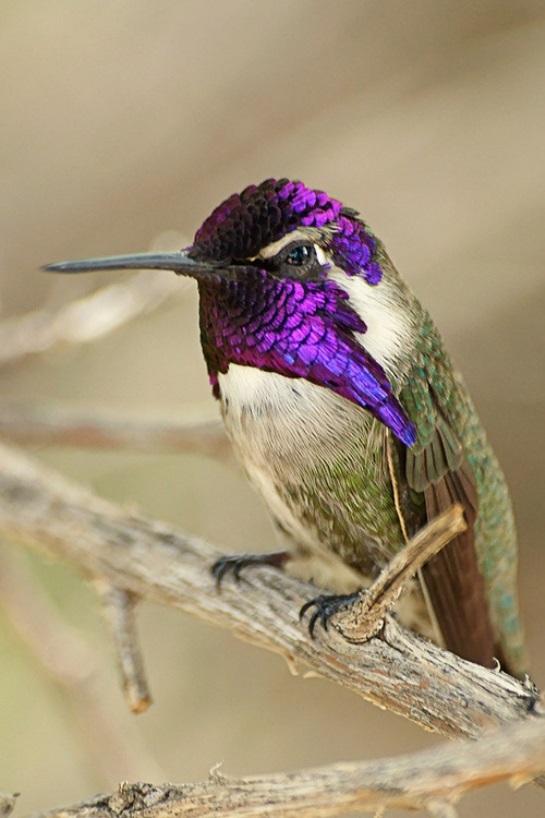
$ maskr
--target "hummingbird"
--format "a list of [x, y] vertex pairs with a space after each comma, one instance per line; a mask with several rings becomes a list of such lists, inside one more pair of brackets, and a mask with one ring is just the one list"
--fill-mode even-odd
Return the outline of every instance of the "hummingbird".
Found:
[[358, 212], [320, 190], [284, 178], [265, 180], [225, 199], [203, 223], [190, 246], [177, 252], [127, 255], [51, 264], [45, 270], [64, 273], [125, 269], [165, 269], [196, 280], [199, 294], [200, 339], [214, 398], [219, 400], [226, 431], [249, 479], [266, 504], [284, 547], [277, 553], [223, 557], [212, 568], [218, 583], [252, 565], [283, 567], [294, 557], [321, 565], [325, 592], [302, 608], [314, 607], [310, 631], [352, 600], [424, 525], [454, 503], [461, 503], [468, 527], [422, 568], [406, 595], [411, 601], [402, 615], [409, 625], [465, 659], [522, 677], [526, 670], [524, 638], [516, 595], [517, 538], [508, 488], [463, 379], [454, 366], [431, 317], [399, 275], [382, 244]]

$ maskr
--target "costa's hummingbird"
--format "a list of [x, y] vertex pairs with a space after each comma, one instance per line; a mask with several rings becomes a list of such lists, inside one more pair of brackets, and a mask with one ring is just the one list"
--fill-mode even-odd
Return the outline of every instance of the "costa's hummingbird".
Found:
[[[433, 321], [398, 274], [377, 237], [355, 211], [320, 190], [310, 189], [299, 181], [269, 179], [223, 201], [202, 224], [189, 248], [173, 253], [128, 255], [48, 265], [47, 270], [70, 273], [108, 269], [161, 268], [196, 279], [199, 288], [201, 341], [214, 396], [220, 401], [225, 428], [252, 484], [264, 498], [275, 524], [291, 550], [269, 555], [229, 557], [219, 561], [214, 569], [217, 579], [255, 563], [281, 566], [292, 555], [319, 557], [326, 568], [325, 584], [333, 588], [333, 572], [342, 568], [356, 588], [375, 575], [415, 532], [455, 501], [463, 506], [468, 528], [423, 567], [411, 595], [421, 612], [411, 624], [425, 633], [432, 622], [437, 639], [461, 657], [492, 667], [497, 657], [506, 670], [520, 677], [526, 669], [523, 634], [518, 610], [516, 586], [517, 542], [509, 494], [501, 471], [461, 376], [455, 370]], [[315, 599], [313, 627], [352, 598], [349, 594]]]

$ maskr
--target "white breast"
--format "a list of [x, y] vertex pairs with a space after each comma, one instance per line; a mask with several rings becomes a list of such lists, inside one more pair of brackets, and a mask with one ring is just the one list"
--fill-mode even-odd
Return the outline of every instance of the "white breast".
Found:
[[277, 489], [279, 479], [290, 477], [296, 479], [301, 469], [301, 458], [308, 449], [309, 424], [305, 424], [306, 433], [300, 428], [309, 414], [315, 417], [316, 403], [312, 398], [312, 392], [319, 388], [301, 379], [292, 379], [275, 373], [265, 372], [253, 367], [230, 364], [228, 373], [218, 375], [224, 421], [235, 450], [253, 486], [263, 498], [273, 518], [279, 521], [285, 529], [291, 532], [295, 540], [313, 549], [314, 539], [312, 532], [305, 528], [284, 502]]
[[368, 432], [381, 424], [374, 424], [369, 413], [328, 389], [313, 384], [301, 378], [289, 378], [276, 373], [265, 372], [255, 368], [231, 364], [227, 373], [219, 375], [223, 415], [225, 424], [237, 455], [244, 466], [250, 480], [262, 496], [274, 516], [293, 532], [299, 542], [316, 542], [313, 532], [303, 529], [300, 522], [294, 518], [279, 495], [276, 486], [288, 483], [298, 485], [317, 466], [336, 461], [343, 449], [347, 450], [356, 445], [360, 452], [373, 437]]
[[291, 378], [272, 372], [266, 372], [253, 367], [230, 364], [228, 373], [218, 375], [225, 425], [236, 445], [243, 445], [243, 460], [260, 461], [263, 457], [268, 463], [271, 456], [281, 457], [285, 455], [296, 467], [302, 457], [307, 464], [310, 458], [325, 459], [337, 453], [339, 441], [349, 437], [348, 432], [354, 429], [354, 424], [370, 423], [371, 419], [367, 412], [328, 389], [311, 383], [303, 378]]
[[235, 419], [244, 412], [249, 411], [252, 415], [261, 414], [264, 410], [268, 413], [284, 412], [290, 408], [297, 411], [298, 401], [297, 392], [304, 392], [304, 386], [305, 382], [301, 379], [292, 379], [276, 373], [263, 371], [255, 367], [239, 365], [231, 363], [227, 373], [219, 373], [218, 378], [220, 387], [222, 403], [230, 416], [234, 415]]

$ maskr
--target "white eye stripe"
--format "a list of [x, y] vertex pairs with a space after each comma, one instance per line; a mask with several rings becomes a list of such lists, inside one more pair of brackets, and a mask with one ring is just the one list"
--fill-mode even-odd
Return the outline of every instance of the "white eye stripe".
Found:
[[312, 231], [315, 235], [310, 234], [308, 229], [303, 230], [297, 229], [287, 234], [278, 240], [261, 249], [259, 253], [252, 260], [256, 260], [260, 258], [267, 259], [275, 256], [284, 248], [289, 245], [297, 242], [311, 244], [316, 247], [317, 253], [321, 249], [312, 241], [318, 237], [318, 231]]
[[322, 267], [330, 263], [328, 258], [326, 254], [322, 248], [317, 244], [313, 244], [317, 260]]
[[257, 256], [248, 260], [254, 262], [260, 259], [269, 259], [278, 255], [283, 249], [288, 247], [292, 244], [302, 244], [305, 239], [305, 243], [314, 248], [316, 259], [321, 266], [328, 266], [332, 264], [329, 254], [318, 244], [312, 241], [303, 231], [295, 230], [273, 243], [262, 249]]

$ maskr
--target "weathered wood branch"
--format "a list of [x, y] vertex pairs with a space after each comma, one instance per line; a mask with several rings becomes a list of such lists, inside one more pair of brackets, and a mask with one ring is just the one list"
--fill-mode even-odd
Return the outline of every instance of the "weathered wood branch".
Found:
[[233, 779], [213, 770], [206, 782], [178, 785], [122, 784], [115, 794], [98, 796], [86, 802], [41, 814], [38, 818], [116, 818], [121, 814], [135, 818], [170, 818], [184, 816], [195, 818], [241, 818], [246, 815], [256, 818], [328, 818], [352, 811], [367, 812], [389, 808], [426, 809], [435, 816], [456, 816], [454, 805], [467, 791], [506, 779], [514, 786], [520, 786], [545, 768], [545, 722], [541, 720], [507, 727], [490, 733], [474, 743], [450, 744], [422, 752], [378, 761], [343, 763], [295, 772]]
[[451, 736], [477, 737], [484, 729], [515, 721], [536, 712], [536, 693], [532, 686], [522, 684], [507, 675], [470, 664], [401, 628], [388, 615], [379, 637], [362, 644], [352, 644], [333, 626], [325, 633], [318, 628], [315, 641], [297, 615], [302, 604], [317, 594], [315, 587], [270, 569], [256, 569], [246, 575], [243, 587], [225, 581], [219, 593], [209, 571], [220, 552], [209, 544], [103, 500], [8, 447], [0, 447], [0, 535], [39, 548], [68, 561], [89, 577], [124, 592], [184, 610], [233, 631], [237, 635], [283, 655], [292, 667], [301, 662], [314, 672], [343, 685], [377, 705], [388, 708], [427, 729]]

